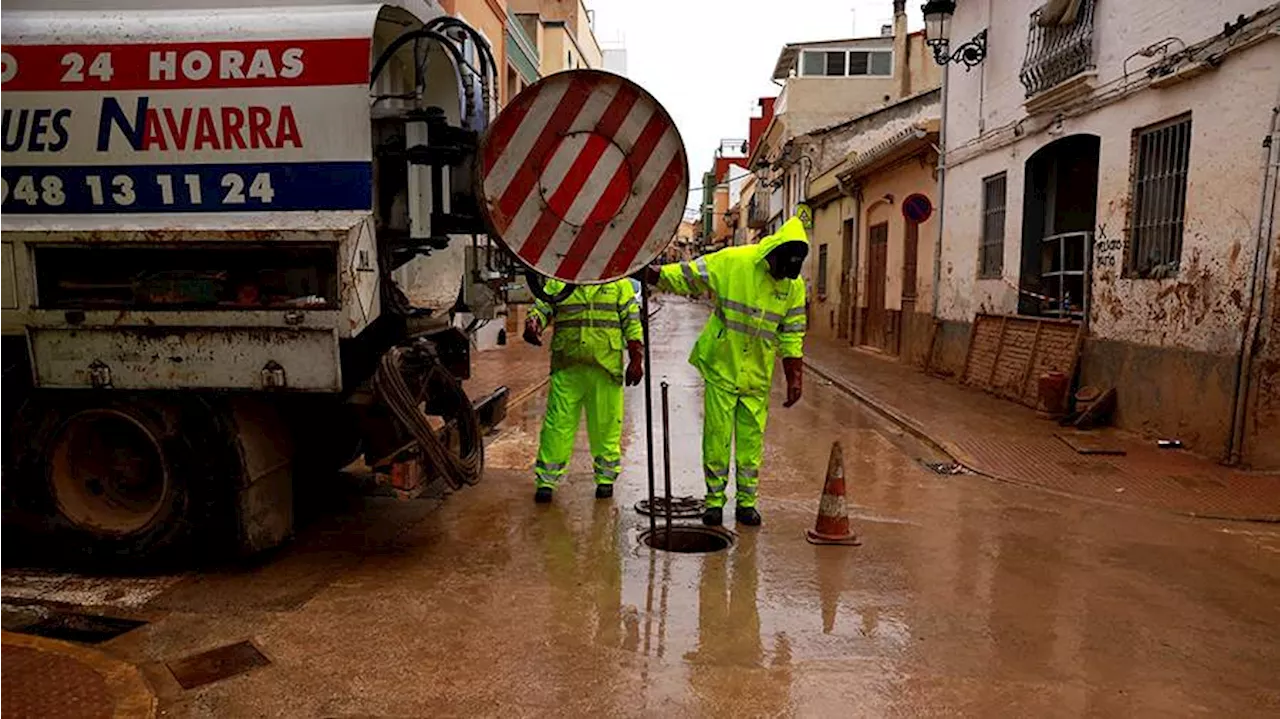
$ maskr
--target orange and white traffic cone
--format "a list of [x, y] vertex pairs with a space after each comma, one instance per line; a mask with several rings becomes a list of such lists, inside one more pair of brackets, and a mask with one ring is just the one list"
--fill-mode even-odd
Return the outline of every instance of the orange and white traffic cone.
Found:
[[839, 442], [833, 442], [822, 496], [814, 529], [805, 531], [808, 540], [811, 544], [856, 546], [860, 543], [851, 529], [846, 506], [842, 449]]

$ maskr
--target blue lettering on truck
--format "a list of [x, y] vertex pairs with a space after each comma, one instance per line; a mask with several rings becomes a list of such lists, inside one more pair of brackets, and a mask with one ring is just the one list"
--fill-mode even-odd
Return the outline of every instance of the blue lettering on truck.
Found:
[[[12, 45], [4, 48], [2, 163], [0, 167], [0, 212], [18, 215], [372, 210], [372, 143], [367, 72], [369, 43], [365, 37], [259, 41], [211, 41], [198, 48], [161, 43], [76, 47]], [[70, 54], [92, 59], [77, 72], [50, 70], [48, 59]]]

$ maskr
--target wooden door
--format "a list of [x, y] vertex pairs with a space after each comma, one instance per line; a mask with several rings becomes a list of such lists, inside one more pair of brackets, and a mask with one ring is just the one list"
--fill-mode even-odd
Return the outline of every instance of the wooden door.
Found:
[[850, 219], [844, 221], [842, 227], [842, 243], [839, 308], [840, 318], [840, 328], [837, 336], [842, 339], [851, 340], [856, 338], [856, 334], [852, 333], [855, 322], [853, 308], [856, 303], [856, 281], [852, 268], [854, 249], [854, 221]]
[[868, 275], [867, 279], [868, 303], [864, 328], [863, 344], [882, 350], [887, 350], [887, 323], [886, 300], [888, 223], [881, 223], [868, 228]]

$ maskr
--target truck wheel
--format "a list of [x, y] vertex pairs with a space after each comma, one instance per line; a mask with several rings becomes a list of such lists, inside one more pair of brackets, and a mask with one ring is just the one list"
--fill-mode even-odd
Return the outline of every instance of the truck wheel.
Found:
[[196, 398], [160, 399], [138, 396], [35, 395], [21, 411], [18, 426], [22, 435], [17, 465], [19, 477], [45, 518], [53, 549], [64, 558], [80, 557], [129, 563], [157, 560], [188, 546], [199, 530], [208, 528], [230, 495], [219, 498], [217, 488], [224, 487], [228, 460], [237, 457], [214, 408]]

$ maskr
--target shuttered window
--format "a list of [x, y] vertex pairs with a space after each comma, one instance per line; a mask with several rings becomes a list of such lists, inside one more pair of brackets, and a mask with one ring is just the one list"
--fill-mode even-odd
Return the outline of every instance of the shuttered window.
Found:
[[819, 246], [818, 259], [817, 276], [816, 281], [817, 285], [816, 290], [819, 298], [825, 298], [828, 290], [828, 282], [827, 278], [828, 270], [828, 244], [824, 243]]
[[983, 179], [982, 227], [979, 252], [979, 279], [997, 279], [1002, 275], [1004, 244], [1006, 205], [1006, 173], [1001, 173]]

